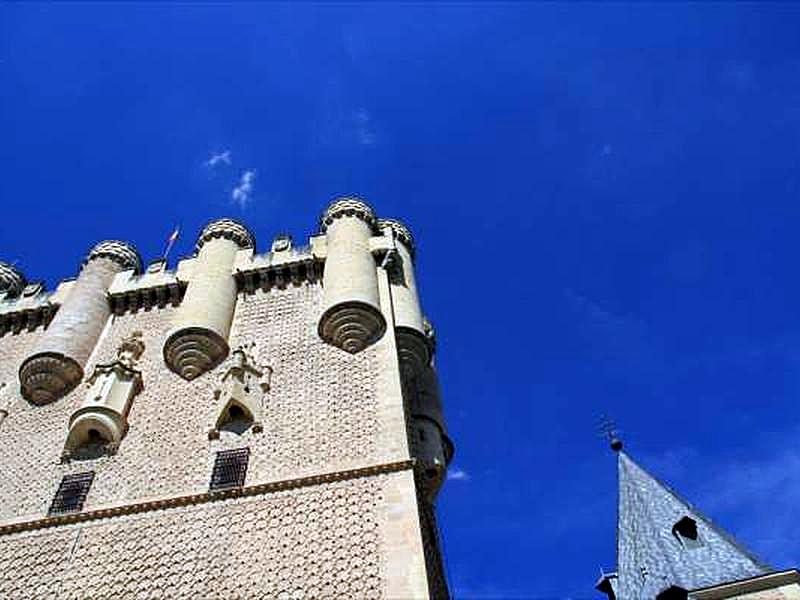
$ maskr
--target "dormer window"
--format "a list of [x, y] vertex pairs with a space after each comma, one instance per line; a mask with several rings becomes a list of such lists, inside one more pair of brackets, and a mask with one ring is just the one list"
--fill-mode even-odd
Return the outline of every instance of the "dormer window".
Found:
[[696, 521], [688, 516], [684, 516], [673, 525], [672, 529], [672, 533], [684, 548], [691, 549], [702, 546], [702, 542], [699, 535]]

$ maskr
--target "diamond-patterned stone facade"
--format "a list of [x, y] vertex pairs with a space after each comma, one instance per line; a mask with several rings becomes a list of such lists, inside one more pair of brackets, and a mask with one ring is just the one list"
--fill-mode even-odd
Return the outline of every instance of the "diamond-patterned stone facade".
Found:
[[[389, 337], [355, 355], [322, 342], [316, 330], [324, 299], [319, 281], [238, 292], [229, 345], [251, 347], [259, 362], [272, 368], [270, 385], [262, 396], [263, 431], [238, 433], [223, 429], [217, 439], [209, 439], [208, 426], [218, 409], [213, 395], [226, 364], [188, 382], [165, 367], [161, 349], [178, 307], [167, 305], [111, 315], [85, 370], [113, 361], [121, 344], [139, 331], [144, 350], [137, 363], [143, 383], [128, 412], [128, 429], [115, 454], [61, 461], [70, 418], [87, 393], [84, 383], [52, 404], [37, 406], [20, 396], [17, 370], [42, 337], [42, 328], [0, 336], [0, 382], [8, 382], [4, 393], [7, 415], [0, 427], [0, 598], [297, 598], [371, 598], [424, 595], [429, 580], [425, 567], [430, 541], [423, 543], [417, 493], [410, 470], [385, 472], [379, 466], [409, 460], [396, 354]], [[240, 497], [209, 496], [209, 481], [217, 451], [244, 447], [251, 449], [245, 485], [263, 490]], [[81, 513], [87, 520], [47, 526], [47, 512], [63, 476], [90, 471], [96, 473]], [[27, 522], [25, 531], [11, 533], [10, 525]], [[361, 472], [338, 479], [336, 473]], [[379, 467], [374, 475], [364, 467]]]

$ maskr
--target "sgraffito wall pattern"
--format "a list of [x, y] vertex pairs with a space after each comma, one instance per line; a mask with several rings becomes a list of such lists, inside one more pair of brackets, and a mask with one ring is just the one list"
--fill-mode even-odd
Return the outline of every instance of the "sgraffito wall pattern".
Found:
[[252, 497], [218, 501], [195, 506], [162, 510], [30, 533], [0, 536], [0, 598], [34, 597], [38, 599], [175, 598], [229, 599], [246, 598], [280, 599], [299, 598], [385, 598], [385, 578], [382, 546], [386, 521], [384, 488], [398, 475], [381, 475]]
[[258, 361], [273, 368], [271, 389], [263, 398], [264, 432], [222, 433], [220, 440], [208, 440], [208, 430], [215, 419], [213, 390], [225, 365], [189, 383], [164, 368], [162, 346], [176, 308], [152, 309], [112, 317], [85, 369], [88, 375], [96, 364], [111, 361], [122, 339], [141, 330], [146, 349], [139, 362], [144, 388], [134, 399], [128, 419], [129, 429], [115, 456], [60, 463], [69, 417], [80, 404], [87, 389], [83, 384], [65, 398], [46, 406], [32, 406], [19, 397], [16, 370], [35, 342], [38, 332], [0, 337], [0, 374], [10, 387], [12, 406], [0, 429], [0, 459], [4, 476], [0, 480], [0, 520], [44, 515], [63, 474], [91, 470], [97, 473], [84, 508], [127, 503], [133, 500], [207, 491], [215, 450], [248, 445], [252, 451], [246, 484], [294, 478], [316, 473], [349, 469], [403, 456], [388, 457], [380, 439], [387, 428], [377, 402], [379, 360], [384, 341], [354, 356], [321, 342], [316, 333], [321, 297], [319, 284], [304, 284], [240, 295], [229, 345], [254, 342]]

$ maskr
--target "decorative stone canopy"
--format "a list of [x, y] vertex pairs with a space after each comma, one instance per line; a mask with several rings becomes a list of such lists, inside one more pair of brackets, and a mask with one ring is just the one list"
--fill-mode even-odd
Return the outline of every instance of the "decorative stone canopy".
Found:
[[0, 294], [4, 293], [13, 296], [18, 296], [27, 284], [24, 274], [18, 269], [12, 265], [0, 261]]
[[371, 206], [361, 199], [355, 196], [344, 196], [336, 199], [331, 203], [321, 216], [320, 227], [321, 232], [324, 233], [334, 220], [346, 216], [354, 216], [361, 219], [368, 224], [371, 229], [375, 230], [377, 221], [375, 213]]
[[142, 270], [142, 261], [140, 255], [134, 246], [126, 242], [117, 240], [106, 240], [98, 243], [91, 249], [83, 265], [96, 258], [108, 258], [118, 263], [126, 270], [133, 269], [138, 275]]
[[381, 230], [387, 227], [391, 228], [396, 238], [404, 244], [413, 258], [415, 258], [416, 248], [414, 239], [410, 230], [406, 225], [399, 221], [394, 219], [379, 219], [376, 226]]
[[224, 238], [232, 240], [242, 249], [255, 248], [255, 238], [248, 228], [233, 219], [223, 218], [211, 222], [207, 224], [199, 235], [196, 246], [196, 250], [199, 251], [203, 245], [213, 239], [220, 238]]

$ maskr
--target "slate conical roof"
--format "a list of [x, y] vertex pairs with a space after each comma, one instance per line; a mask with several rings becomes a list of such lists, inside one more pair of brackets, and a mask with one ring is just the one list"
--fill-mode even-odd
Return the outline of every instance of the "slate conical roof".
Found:
[[[653, 598], [671, 585], [688, 590], [744, 579], [772, 571], [770, 567], [762, 563], [734, 540], [668, 487], [645, 471], [623, 452], [618, 452], [619, 497], [617, 542], [618, 566], [617, 596], [620, 600]], [[686, 539], [672, 528], [686, 516], [696, 523], [697, 540]]]

